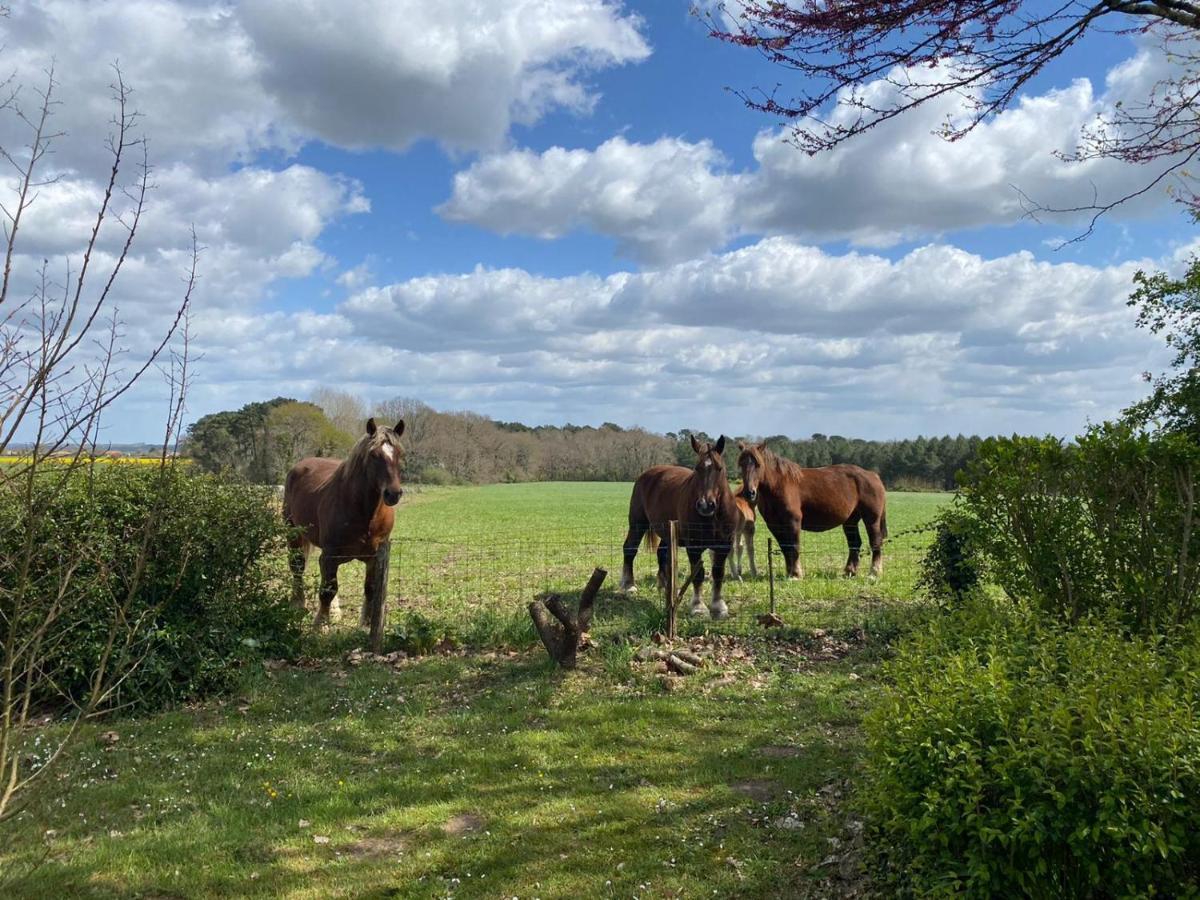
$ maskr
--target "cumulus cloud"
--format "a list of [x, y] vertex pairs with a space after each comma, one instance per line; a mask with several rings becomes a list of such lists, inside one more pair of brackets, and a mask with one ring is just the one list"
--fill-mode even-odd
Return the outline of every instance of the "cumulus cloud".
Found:
[[334, 5], [314, 0], [253, 0], [241, 6], [238, 14], [263, 64], [263, 82], [296, 122], [318, 137], [341, 146], [402, 148], [420, 137], [434, 137], [451, 145], [473, 148], [495, 146], [503, 140], [513, 121], [532, 122], [554, 108], [588, 110], [595, 97], [583, 79], [590, 68], [640, 61], [650, 54], [637, 19], [606, 0], [473, 0], [452, 4], [399, 0], [352, 0]]
[[[401, 149], [424, 137], [467, 150], [499, 146], [514, 123], [533, 123], [554, 109], [588, 113], [597, 98], [588, 74], [606, 67], [641, 61], [650, 53], [638, 19], [612, 0], [473, 0], [451, 4], [400, 0], [349, 0], [336, 4], [306, 0], [250, 0], [237, 4], [175, 0], [123, 0], [119, 3], [93, 3], [86, 0], [49, 0], [14, 5], [11, 17], [0, 21], [4, 63], [25, 87], [24, 101], [32, 105], [52, 63], [58, 85], [58, 125], [78, 139], [63, 147], [56, 164], [68, 169], [95, 169], [104, 162], [103, 141], [112, 112], [113, 63], [118, 61], [157, 158], [214, 169], [249, 160], [266, 149], [293, 153], [306, 140], [317, 139], [343, 147]], [[0, 124], [0, 139], [9, 146], [22, 136], [9, 125]]]
[[[332, 313], [307, 324], [281, 313], [243, 318], [223, 352], [215, 349], [232, 383], [292, 384], [298, 392], [331, 377], [368, 396], [414, 393], [436, 405], [485, 409], [495, 415], [529, 419], [639, 422], [662, 430], [693, 422], [710, 430], [749, 433], [832, 431], [880, 436], [959, 429], [1067, 432], [1112, 413], [1141, 394], [1137, 373], [1162, 361], [1153, 340], [1135, 329], [1125, 302], [1134, 269], [1155, 265], [1153, 259], [1108, 266], [1042, 262], [1025, 252], [990, 259], [939, 243], [923, 247], [894, 260], [866, 253], [833, 254], [778, 236], [730, 253], [642, 272], [551, 279], [516, 269], [477, 269], [466, 274], [423, 277], [357, 292]], [[289, 335], [269, 353], [246, 357], [235, 349], [273, 333]]]
[[540, 155], [524, 149], [486, 157], [455, 176], [452, 196], [438, 211], [448, 220], [473, 223], [503, 234], [521, 233], [554, 239], [578, 228], [587, 228], [617, 238], [621, 252], [645, 263], [658, 264], [685, 259], [726, 243], [735, 230], [738, 177], [725, 174], [725, 160], [710, 142], [691, 143], [668, 137], [651, 144], [633, 144], [618, 135], [591, 151], [551, 148]]
[[[1145, 97], [1155, 83], [1169, 74], [1171, 62], [1146, 44], [1135, 55], [1111, 70], [1100, 95], [1086, 78], [1020, 101], [952, 144], [933, 134], [962, 107], [960, 97], [946, 95], [823, 153], [811, 157], [786, 142], [786, 129], [763, 129], [753, 141], [754, 168], [732, 173], [713, 144], [665, 137], [651, 143], [631, 143], [616, 137], [591, 150], [554, 147], [540, 153], [516, 149], [485, 157], [456, 175], [451, 198], [438, 209], [444, 217], [500, 231], [555, 238], [573, 229], [588, 229], [615, 238], [621, 254], [652, 265], [677, 261], [724, 246], [736, 234], [785, 234], [816, 242], [847, 240], [859, 246], [880, 247], [966, 228], [1017, 223], [1033, 207], [1065, 208], [1120, 199], [1148, 183], [1151, 171], [1107, 159], [1066, 164], [1054, 154], [1075, 151], [1082, 130], [1124, 98]], [[885, 108], [895, 101], [896, 85], [882, 79], [863, 88], [863, 97], [873, 108]], [[1119, 208], [1118, 216], [1136, 216], [1166, 201], [1165, 189]], [[1042, 219], [1071, 227], [1085, 222], [1088, 214], [1039, 214]], [[856, 115], [853, 107], [836, 106], [829, 115], [834, 122]]]

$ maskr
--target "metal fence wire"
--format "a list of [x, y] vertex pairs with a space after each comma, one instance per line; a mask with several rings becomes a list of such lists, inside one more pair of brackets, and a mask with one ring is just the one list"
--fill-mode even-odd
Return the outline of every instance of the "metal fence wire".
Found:
[[[391, 541], [388, 605], [391, 618], [409, 609], [431, 615], [450, 615], [467, 624], [473, 616], [518, 611], [533, 600], [551, 593], [576, 596], [597, 566], [609, 573], [600, 596], [625, 605], [637, 604], [647, 610], [666, 608], [656, 583], [658, 560], [645, 541], [638, 542], [634, 566], [636, 593], [619, 593], [627, 528], [623, 523], [513, 533], [502, 529], [464, 527], [434, 536], [394, 532]], [[861, 622], [889, 604], [913, 603], [920, 566], [931, 538], [929, 526], [901, 531], [883, 543], [884, 571], [880, 578], [870, 576], [871, 549], [864, 531], [858, 577], [844, 577], [848, 548], [842, 529], [802, 535], [800, 549], [804, 578], [787, 580], [782, 551], [761, 521], [753, 538], [753, 569], [747, 548], [742, 550], [740, 572], [736, 550], [727, 560], [722, 596], [735, 619], [769, 611], [773, 587], [768, 573], [773, 567], [776, 610], [786, 620], [845, 625]], [[360, 565], [344, 565], [339, 577], [342, 607], [353, 612], [363, 597]], [[704, 578], [701, 589], [705, 604], [712, 592], [712, 553], [703, 553]], [[680, 546], [676, 558], [678, 585], [683, 586], [691, 571], [685, 546]], [[704, 535], [690, 535], [680, 528], [680, 545], [704, 543]], [[606, 600], [597, 605], [596, 621], [604, 621]], [[691, 593], [683, 597], [680, 616], [686, 616]], [[315, 565], [309, 568], [315, 594]], [[769, 543], [774, 565], [767, 564]]]

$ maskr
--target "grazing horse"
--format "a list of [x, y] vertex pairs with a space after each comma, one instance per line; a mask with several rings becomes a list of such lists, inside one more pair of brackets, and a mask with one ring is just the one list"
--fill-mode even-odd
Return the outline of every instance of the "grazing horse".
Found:
[[730, 568], [734, 576], [741, 582], [743, 573], [742, 557], [744, 549], [748, 557], [751, 578], [758, 578], [753, 544], [756, 522], [755, 506], [746, 497], [743, 491], [739, 491], [734, 496], [736, 507], [739, 514], [733, 537], [733, 552], [730, 562]]
[[367, 614], [378, 598], [374, 597], [377, 553], [388, 540], [394, 524], [394, 508], [403, 493], [400, 474], [404, 455], [399, 442], [405, 426], [401, 419], [394, 428], [378, 427], [372, 417], [366, 424], [366, 433], [358, 440], [344, 461], [328, 458], [303, 458], [287, 474], [284, 491], [283, 512], [286, 523], [304, 530], [289, 541], [289, 563], [293, 576], [292, 604], [304, 608], [303, 576], [309, 549], [313, 546], [320, 548], [320, 605], [314, 624], [319, 627], [329, 622], [331, 611], [339, 614], [337, 571], [342, 563], [359, 559], [366, 564], [362, 625], [367, 625]]
[[799, 555], [801, 531], [826, 531], [841, 524], [849, 547], [849, 556], [843, 573], [849, 577], [857, 574], [862, 541], [858, 526], [860, 520], [866, 527], [872, 555], [871, 575], [882, 575], [882, 543], [887, 536], [886, 493], [878, 474], [854, 465], [840, 464], [814, 468], [804, 468], [771, 452], [763, 443], [752, 445], [739, 442], [739, 466], [747, 499], [757, 503], [758, 510], [778, 542], [784, 556], [788, 578], [804, 577]]
[[729, 613], [721, 596], [726, 560], [731, 550], [733, 534], [739, 514], [728, 481], [722, 453], [725, 445], [724, 435], [713, 445], [701, 445], [693, 435], [692, 446], [699, 458], [693, 469], [672, 465], [651, 467], [642, 473], [635, 482], [629, 508], [629, 529], [623, 546], [624, 560], [621, 589], [630, 592], [635, 591], [633, 562], [644, 537], [652, 548], [657, 541], [659, 587], [665, 586], [669, 562], [668, 522], [677, 522], [677, 542], [686, 549], [693, 578], [692, 614], [702, 614], [701, 586], [704, 574], [702, 557], [705, 550], [713, 550], [712, 572], [713, 591], [709, 609], [712, 618], [721, 619]]

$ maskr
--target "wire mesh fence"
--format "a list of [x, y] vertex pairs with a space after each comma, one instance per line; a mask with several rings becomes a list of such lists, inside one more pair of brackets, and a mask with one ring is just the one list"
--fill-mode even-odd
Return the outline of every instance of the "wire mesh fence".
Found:
[[[633, 563], [635, 591], [620, 591], [627, 527], [621, 522], [529, 530], [465, 525], [431, 534], [394, 532], [391, 542], [388, 602], [391, 617], [414, 611], [433, 618], [451, 618], [465, 625], [480, 617], [523, 614], [528, 602], [548, 594], [577, 595], [596, 567], [609, 572], [596, 608], [597, 626], [636, 619], [650, 629], [665, 615], [665, 598], [657, 582], [657, 552], [640, 540]], [[858, 577], [845, 577], [848, 549], [842, 530], [803, 534], [799, 545], [804, 578], [789, 580], [779, 545], [760, 521], [750, 546], [744, 546], [739, 573], [736, 553], [726, 563], [722, 598], [729, 608], [731, 629], [750, 623], [773, 606], [788, 625], [816, 627], [848, 627], [857, 625], [888, 609], [915, 602], [920, 565], [932, 536], [924, 526], [901, 533], [883, 543], [883, 575], [870, 576], [871, 550], [865, 534]], [[339, 580], [343, 609], [355, 611], [363, 596], [360, 564], [344, 565]], [[691, 572], [685, 544], [703, 544], [703, 540], [682, 530], [676, 557], [677, 584], [682, 587]], [[713, 585], [712, 551], [703, 553], [704, 578], [700, 589], [704, 604], [710, 601]], [[688, 620], [690, 591], [680, 605], [681, 622]]]

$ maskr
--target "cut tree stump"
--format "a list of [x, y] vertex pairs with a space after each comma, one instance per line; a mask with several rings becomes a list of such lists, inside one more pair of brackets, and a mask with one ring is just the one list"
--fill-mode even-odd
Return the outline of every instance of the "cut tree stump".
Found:
[[582, 593], [577, 614], [573, 617], [559, 595], [551, 595], [542, 600], [531, 602], [528, 607], [532, 620], [549, 655], [562, 668], [575, 669], [580, 641], [590, 628], [595, 598], [607, 574], [606, 569], [596, 568]]

